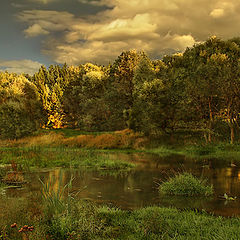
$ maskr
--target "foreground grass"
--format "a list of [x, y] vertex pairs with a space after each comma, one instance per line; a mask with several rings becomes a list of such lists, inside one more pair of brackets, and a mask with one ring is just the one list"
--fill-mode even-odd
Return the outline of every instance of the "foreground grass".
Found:
[[[170, 208], [149, 207], [133, 211], [125, 211], [113, 208], [105, 207], [100, 207], [88, 202], [74, 202], [59, 206], [59, 211], [50, 212], [43, 209], [37, 210], [32, 206], [22, 202], [17, 205], [13, 203], [6, 211], [5, 207], [0, 214], [6, 214], [4, 218], [0, 218], [0, 235], [4, 236], [3, 239], [8, 239], [15, 240], [20, 239], [23, 234], [18, 232], [18, 228], [24, 225], [34, 226], [34, 231], [28, 234], [29, 239], [56, 239], [60, 240], [81, 239], [96, 239], [100, 240], [105, 239], [120, 239], [149, 240], [164, 239], [191, 240], [193, 239], [200, 240], [204, 239], [215, 240], [223, 239], [234, 240], [240, 239], [239, 231], [240, 225], [240, 218], [231, 218], [215, 217], [204, 212], [186, 211], [180, 211], [176, 209]], [[18, 227], [17, 229], [10, 228], [10, 224], [17, 222]]]

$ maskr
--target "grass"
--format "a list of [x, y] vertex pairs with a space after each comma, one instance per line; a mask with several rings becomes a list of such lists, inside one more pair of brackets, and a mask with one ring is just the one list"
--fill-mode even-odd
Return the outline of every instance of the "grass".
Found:
[[240, 161], [240, 145], [237, 144], [233, 145], [225, 143], [217, 143], [219, 144], [197, 145], [163, 145], [155, 148], [149, 149], [145, 149], [145, 152], [150, 153], [156, 154], [160, 156], [179, 155], [185, 156], [189, 158], [200, 159], [209, 159], [214, 158], [216, 159], [230, 161], [228, 160]]
[[104, 133], [96, 133], [75, 135], [68, 132], [68, 134], [64, 133], [64, 129], [60, 130], [55, 130], [47, 131], [42, 130], [38, 135], [27, 137], [17, 140], [0, 140], [0, 147], [37, 147], [41, 146], [48, 147], [50, 146], [55, 147], [78, 147], [92, 149], [138, 149], [143, 148], [147, 141], [147, 138], [138, 133], [134, 133], [131, 129], [127, 129], [120, 131], [110, 132]]
[[213, 190], [212, 186], [207, 185], [205, 180], [199, 179], [195, 177], [190, 173], [185, 172], [183, 173], [179, 173], [175, 175], [176, 176], [170, 178], [165, 182], [159, 185], [159, 189], [160, 193], [168, 195], [175, 195], [194, 196], [208, 196], [213, 194]]
[[29, 237], [33, 240], [46, 239], [70, 240], [84, 239], [88, 240], [93, 239], [99, 240], [108, 239], [114, 239], [125, 240], [129, 239], [150, 240], [166, 239], [185, 240], [191, 240], [193, 239], [200, 240], [204, 239], [215, 240], [223, 239], [234, 240], [240, 239], [239, 233], [240, 223], [240, 219], [235, 217], [231, 218], [215, 217], [205, 212], [187, 211], [181, 211], [174, 208], [149, 207], [131, 211], [126, 211], [114, 208], [110, 208], [106, 206], [97, 206], [90, 202], [73, 200], [62, 206], [66, 208], [61, 210], [61, 214], [57, 213], [49, 217], [40, 211], [38, 216], [33, 217], [32, 209], [26, 203], [11, 205], [5, 218], [0, 218], [0, 234], [5, 235], [5, 239], [15, 240], [20, 239], [20, 235], [16, 229], [10, 228], [11, 224], [16, 222], [18, 226], [27, 225], [34, 227], [34, 231], [30, 233]]
[[[15, 221], [20, 226], [29, 225], [34, 227], [34, 231], [29, 234], [29, 239], [35, 240], [44, 239], [57, 239], [61, 240], [88, 239], [138, 239], [142, 240], [171, 239], [188, 240], [213, 239], [239, 239], [240, 218], [231, 218], [215, 217], [204, 212], [188, 211], [181, 211], [171, 208], [150, 207], [132, 211], [125, 211], [113, 208], [99, 206], [85, 201], [76, 201], [72, 198], [66, 202], [62, 197], [62, 192], [51, 195], [54, 204], [52, 206], [49, 201], [37, 199], [29, 202], [24, 199], [7, 199], [0, 203], [0, 237], [13, 240], [22, 239], [22, 235], [10, 227]], [[107, 153], [114, 151], [127, 152], [141, 151], [163, 155], [181, 154], [193, 158], [219, 158], [240, 159], [240, 145], [218, 144], [205, 145], [201, 144], [164, 145], [163, 143], [154, 148], [147, 148], [149, 141], [139, 134], [134, 134], [128, 130], [111, 133], [93, 133], [89, 134], [78, 131], [64, 130], [45, 131], [39, 135], [14, 141], [0, 141], [0, 164], [10, 164], [14, 158], [19, 168], [26, 169], [34, 167], [82, 167], [99, 170], [103, 175], [108, 171], [102, 171], [108, 169], [113, 175], [115, 170], [125, 171], [134, 167], [134, 163], [117, 160], [112, 160]], [[183, 188], [183, 184], [178, 185], [179, 192], [184, 195], [210, 195], [212, 191], [211, 187], [205, 185], [205, 182], [188, 175], [185, 180], [187, 188]], [[59, 211], [44, 211], [47, 209], [59, 203]], [[50, 190], [45, 188], [45, 194]], [[175, 185], [169, 189], [176, 189]]]
[[107, 151], [111, 150], [114, 151], [123, 151], [127, 152], [132, 151], [138, 151], [157, 154], [160, 156], [166, 156], [174, 154], [186, 156], [190, 158], [205, 158], [232, 159], [239, 161], [240, 159], [240, 144], [237, 143], [233, 145], [226, 142], [221, 142], [209, 144], [205, 144], [200, 135], [192, 132], [187, 133], [178, 133], [171, 137], [169, 136], [162, 136], [157, 139], [152, 139], [145, 137], [139, 133], [135, 133], [131, 130], [127, 129], [121, 131], [109, 132], [83, 132], [79, 130], [69, 129], [59, 129], [49, 130], [43, 129], [35, 135], [17, 140], [0, 140], [0, 153], [8, 148], [47, 148], [51, 147], [56, 148], [77, 148]]
[[104, 131], [100, 132], [92, 132], [84, 131], [77, 129], [64, 128], [60, 129], [43, 129], [39, 130], [37, 134], [46, 134], [53, 133], [65, 135], [63, 136], [67, 138], [81, 135], [99, 135], [108, 133], [112, 133], [113, 132], [108, 132]]
[[112, 160], [107, 153], [103, 153], [89, 150], [82, 150], [78, 148], [56, 147], [49, 148], [45, 147], [25, 147], [21, 148], [5, 148], [2, 152], [0, 160], [0, 164], [10, 164], [13, 160], [17, 163], [20, 170], [22, 169], [27, 170], [33, 167], [45, 168], [58, 167], [74, 167], [72, 168], [84, 167], [99, 170], [103, 169], [114, 170], [127, 170], [135, 167], [135, 164], [133, 163], [121, 160]]

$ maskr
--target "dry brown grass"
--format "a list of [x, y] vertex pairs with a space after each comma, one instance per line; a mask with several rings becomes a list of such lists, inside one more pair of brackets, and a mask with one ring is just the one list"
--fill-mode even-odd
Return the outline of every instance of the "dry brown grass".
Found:
[[62, 144], [73, 147], [85, 147], [87, 146], [89, 142], [91, 142], [94, 137], [93, 135], [80, 135], [75, 137], [65, 138], [62, 143]]
[[132, 148], [137, 149], [142, 148], [148, 143], [148, 139], [133, 131], [129, 129], [125, 129], [121, 131], [116, 131], [112, 133], [106, 133], [98, 135], [80, 135], [68, 138], [65, 138], [63, 134], [57, 133], [52, 133], [52, 132], [45, 134], [40, 134], [42, 135], [28, 137], [17, 140], [10, 140], [0, 141], [0, 147], [6, 147], [10, 146], [19, 147], [23, 147], [46, 146], [59, 146], [80, 147], [84, 148], [107, 149], [121, 149]]
[[63, 143], [68, 146], [83, 147], [89, 148], [104, 149], [111, 149], [142, 148], [147, 143], [147, 139], [129, 129], [124, 129], [126, 130], [118, 131], [111, 133], [104, 134], [93, 136], [95, 135], [80, 135], [76, 137], [72, 137], [67, 139], [64, 139]]
[[15, 172], [9, 172], [9, 174], [8, 172], [4, 178], [3, 177], [3, 182], [8, 183], [6, 184], [17, 183], [22, 183], [24, 182], [24, 178], [22, 174], [23, 173]]
[[62, 134], [50, 133], [46, 134], [42, 134], [37, 136], [32, 136], [23, 138], [16, 140], [1, 140], [0, 143], [0, 147], [25, 147], [44, 146], [56, 146], [61, 145], [62, 141], [63, 141], [64, 137]]

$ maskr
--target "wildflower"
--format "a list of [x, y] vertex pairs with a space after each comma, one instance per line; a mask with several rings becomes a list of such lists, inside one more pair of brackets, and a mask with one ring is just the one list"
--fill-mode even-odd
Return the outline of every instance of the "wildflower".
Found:
[[11, 225], [11, 228], [15, 228], [17, 225], [18, 224], [14, 223]]

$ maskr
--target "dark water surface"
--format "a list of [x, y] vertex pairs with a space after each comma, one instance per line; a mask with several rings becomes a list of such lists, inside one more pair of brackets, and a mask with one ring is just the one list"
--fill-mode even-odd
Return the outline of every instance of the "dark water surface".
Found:
[[[136, 209], [142, 207], [155, 205], [160, 206], [172, 206], [183, 209], [204, 209], [209, 212], [219, 215], [226, 216], [240, 216], [240, 163], [231, 163], [217, 159], [198, 160], [188, 159], [182, 156], [176, 156], [160, 157], [155, 155], [138, 153], [130, 154], [117, 153], [111, 154], [111, 158], [125, 160], [137, 163], [137, 168], [127, 172], [118, 172], [103, 170], [100, 172], [81, 169], [64, 169], [44, 170], [36, 172], [25, 173], [25, 177], [28, 182], [23, 188], [10, 188], [6, 189], [0, 193], [0, 201], [6, 201], [6, 199], [21, 198], [31, 201], [31, 195], [40, 196], [42, 186], [39, 180], [40, 177], [44, 183], [49, 182], [52, 189], [56, 190], [69, 182], [72, 175], [74, 177], [71, 192], [75, 198], [84, 198], [93, 200], [98, 203], [103, 203], [125, 209]], [[214, 188], [214, 195], [208, 198], [202, 197], [183, 197], [163, 196], [158, 193], [157, 186], [163, 180], [172, 175], [176, 171], [187, 171], [191, 172], [196, 176], [206, 178], [209, 184], [212, 184]], [[225, 192], [229, 196], [237, 197], [236, 201], [227, 201], [222, 198]]]

